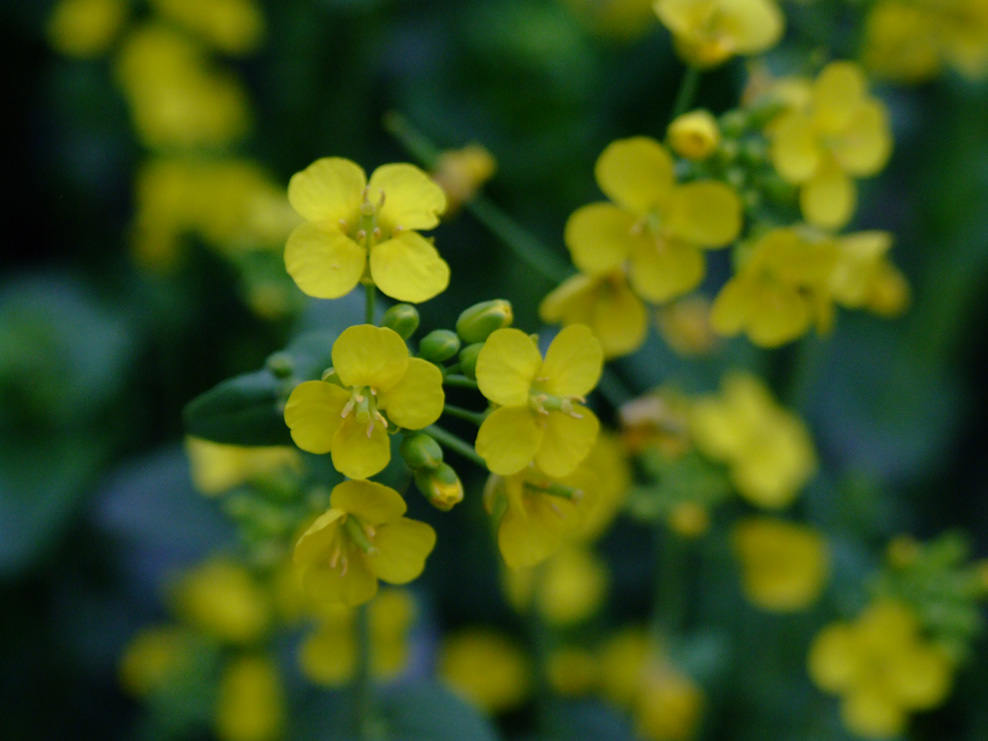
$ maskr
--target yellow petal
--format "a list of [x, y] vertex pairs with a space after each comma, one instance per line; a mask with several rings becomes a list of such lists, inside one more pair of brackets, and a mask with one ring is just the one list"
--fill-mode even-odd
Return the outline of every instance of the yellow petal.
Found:
[[378, 390], [386, 390], [396, 385], [406, 373], [410, 359], [407, 347], [401, 337], [391, 329], [366, 324], [350, 326], [340, 334], [332, 347], [332, 358], [333, 366], [343, 385], [347, 387], [369, 386]]
[[545, 432], [535, 458], [536, 465], [545, 473], [554, 477], [564, 476], [572, 472], [589, 453], [595, 442], [599, 431], [599, 422], [592, 411], [576, 404], [573, 411], [580, 417], [573, 417], [560, 412], [552, 411], [545, 419]]
[[478, 355], [476, 366], [476, 376], [480, 392], [488, 399], [498, 404], [513, 406], [527, 405], [532, 383], [542, 363], [542, 357], [533, 339], [522, 331], [512, 328], [498, 329], [489, 336]]
[[616, 141], [607, 146], [596, 162], [595, 175], [600, 188], [614, 203], [636, 214], [642, 215], [660, 208], [664, 205], [672, 189], [674, 181], [674, 168], [672, 158], [664, 147], [653, 139], [642, 137], [635, 137]]
[[931, 645], [916, 644], [908, 647], [902, 647], [888, 658], [889, 664], [888, 679], [895, 697], [904, 705], [912, 709], [924, 710], [933, 708], [943, 702], [952, 687], [952, 667], [947, 657]]
[[506, 564], [513, 569], [530, 567], [544, 560], [555, 552], [561, 544], [564, 533], [576, 518], [574, 505], [563, 498], [546, 494], [526, 493], [520, 499], [520, 506], [512, 505], [504, 513], [498, 527], [498, 546]]
[[533, 418], [533, 412], [526, 406], [501, 407], [489, 415], [480, 427], [476, 440], [476, 450], [492, 472], [502, 476], [517, 473], [529, 465], [538, 451], [544, 436], [542, 428], [538, 426]]
[[333, 438], [342, 421], [341, 411], [349, 399], [349, 394], [336, 385], [321, 381], [307, 381], [295, 387], [291, 393], [285, 407], [285, 421], [290, 429], [292, 438], [301, 450], [323, 455], [331, 450]]
[[796, 289], [780, 284], [763, 284], [761, 288], [752, 298], [747, 321], [747, 333], [752, 342], [763, 347], [776, 347], [805, 334], [809, 327], [810, 315], [806, 301]]
[[356, 420], [353, 412], [344, 420], [333, 439], [332, 460], [335, 468], [349, 478], [358, 479], [365, 479], [378, 473], [386, 467], [391, 457], [389, 437], [381, 423], [375, 423], [372, 428]]
[[886, 109], [880, 102], [872, 100], [860, 106], [853, 118], [839, 137], [835, 137], [831, 146], [831, 151], [843, 170], [849, 174], [861, 177], [873, 175], [880, 171], [888, 161], [892, 147], [892, 139]]
[[397, 227], [413, 230], [434, 228], [439, 222], [439, 216], [446, 208], [446, 199], [443, 190], [420, 169], [410, 164], [401, 163], [381, 166], [372, 173], [369, 184], [368, 201], [376, 206], [384, 192], [384, 202], [378, 214], [379, 224], [384, 233], [389, 234]]
[[560, 323], [566, 324], [577, 323], [590, 324], [593, 313], [593, 308], [601, 279], [579, 273], [567, 279], [555, 289], [545, 296], [539, 306], [539, 316], [542, 321], [549, 324]]
[[356, 644], [349, 624], [342, 626], [333, 625], [328, 629], [324, 628], [306, 638], [299, 648], [298, 657], [300, 669], [306, 678], [316, 683], [328, 686], [338, 686], [347, 682], [354, 673], [357, 656]]
[[843, 173], [835, 163], [828, 163], [819, 169], [813, 177], [804, 183], [800, 191], [800, 207], [805, 219], [811, 224], [827, 229], [836, 230], [846, 225], [853, 215], [856, 205], [856, 187], [853, 180]]
[[599, 338], [606, 358], [618, 357], [634, 351], [644, 342], [648, 327], [647, 312], [643, 303], [630, 289], [623, 275], [618, 280], [609, 280], [601, 290], [590, 322], [595, 336]]
[[399, 519], [406, 511], [406, 503], [399, 493], [390, 487], [372, 481], [346, 481], [335, 486], [331, 494], [330, 503], [332, 507], [355, 515], [365, 522], [374, 526]]
[[773, 126], [770, 150], [772, 164], [783, 179], [791, 183], [800, 183], [812, 176], [819, 166], [821, 157], [821, 149], [808, 117], [796, 112], [786, 114]]
[[767, 50], [778, 42], [784, 29], [784, 17], [775, 0], [720, 0], [718, 4], [720, 17], [721, 34], [730, 38], [737, 53], [744, 54], [752, 54]]
[[308, 295], [324, 299], [338, 298], [350, 292], [358, 283], [366, 265], [366, 250], [333, 226], [324, 227], [309, 223], [303, 223], [295, 228], [289, 236], [284, 253], [286, 269], [301, 290]]
[[813, 122], [818, 130], [827, 134], [837, 133], [850, 123], [864, 99], [866, 91], [866, 79], [860, 67], [852, 62], [838, 61], [827, 65], [820, 73], [813, 85], [811, 108]]
[[399, 426], [408, 429], [421, 429], [435, 422], [441, 415], [444, 404], [444, 394], [442, 384], [442, 372], [434, 364], [418, 358], [412, 358], [405, 374], [396, 385], [378, 395], [378, 407], [386, 412], [390, 420]]
[[565, 227], [564, 238], [574, 263], [581, 271], [592, 274], [606, 273], [616, 269], [621, 265], [635, 245], [645, 239], [643, 234], [633, 232], [637, 217], [608, 203], [595, 203], [577, 209], [569, 218]]
[[329, 556], [339, 541], [339, 521], [347, 514], [343, 510], [333, 508], [319, 516], [298, 540], [293, 553], [293, 561], [295, 565], [304, 568], [312, 565]]
[[723, 247], [735, 241], [741, 228], [741, 202], [733, 188], [722, 183], [712, 182], [694, 182], [675, 188], [667, 208], [663, 226], [668, 233], [687, 243], [707, 247]]
[[354, 226], [358, 218], [362, 194], [366, 181], [363, 169], [351, 161], [343, 158], [330, 157], [319, 159], [304, 170], [295, 174], [289, 182], [288, 198], [295, 211], [308, 221], [337, 226], [340, 220], [351, 222], [349, 226]]
[[450, 275], [449, 267], [431, 243], [416, 232], [405, 231], [386, 241], [372, 247], [370, 257], [370, 272], [373, 280], [383, 293], [396, 300], [417, 303], [431, 299], [447, 288]]
[[705, 260], [699, 249], [695, 246], [670, 240], [662, 240], [643, 250], [638, 250], [632, 255], [629, 276], [630, 282], [637, 293], [646, 300], [655, 303], [664, 302], [690, 291], [700, 283], [705, 273]]
[[570, 325], [562, 330], [552, 341], [537, 376], [547, 379], [539, 382], [542, 390], [549, 394], [564, 397], [580, 397], [589, 393], [596, 385], [602, 372], [603, 354], [600, 344], [586, 325]]
[[733, 336], [741, 332], [747, 317], [751, 300], [752, 283], [742, 273], [726, 282], [715, 298], [711, 306], [710, 317], [710, 326], [713, 331], [722, 336]]
[[865, 738], [886, 738], [898, 735], [905, 727], [907, 719], [905, 709], [883, 693], [867, 685], [853, 691], [844, 697], [841, 707], [841, 715], [846, 726], [852, 733]]
[[435, 531], [428, 524], [404, 518], [382, 526], [373, 538], [373, 544], [377, 551], [368, 556], [368, 562], [380, 579], [393, 584], [405, 584], [418, 577], [423, 571], [426, 557], [431, 553], [436, 541]]
[[320, 602], [343, 604], [352, 607], [365, 603], [372, 599], [378, 590], [378, 581], [367, 565], [363, 553], [351, 547], [348, 552], [346, 569], [339, 568], [332, 569], [327, 566], [311, 568], [303, 572], [302, 581], [303, 586], [309, 595]]
[[810, 647], [808, 659], [808, 668], [809, 676], [818, 687], [828, 692], [842, 692], [854, 684], [861, 668], [860, 660], [861, 654], [859, 645], [855, 638], [855, 633], [848, 624], [836, 623], [825, 627], [814, 639]]

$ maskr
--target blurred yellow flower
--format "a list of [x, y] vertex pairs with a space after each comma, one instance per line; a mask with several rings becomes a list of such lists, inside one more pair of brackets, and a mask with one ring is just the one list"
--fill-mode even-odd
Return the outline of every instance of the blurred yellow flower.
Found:
[[679, 116], [670, 123], [667, 134], [670, 148], [678, 155], [687, 159], [699, 161], [706, 159], [714, 153], [720, 144], [721, 138], [720, 130], [716, 120], [707, 110], [696, 110]]
[[182, 575], [175, 583], [171, 592], [171, 602], [176, 616], [186, 623], [222, 641], [243, 645], [254, 643], [261, 639], [271, 626], [272, 616], [270, 600], [268, 595], [245, 568], [239, 564], [221, 557], [214, 557]]
[[650, 665], [646, 668], [634, 710], [637, 730], [644, 738], [656, 741], [688, 741], [696, 736], [700, 726], [705, 700], [701, 688], [689, 677], [666, 662], [661, 661]]
[[586, 26], [591, 33], [618, 39], [631, 40], [642, 36], [653, 28], [655, 23], [655, 16], [652, 6], [653, 0], [564, 0], [566, 4]]
[[124, 0], [61, 0], [53, 9], [48, 19], [46, 29], [49, 42], [58, 52], [71, 56], [83, 58], [97, 57], [108, 50], [125, 20], [129, 4]]
[[942, 703], [951, 690], [953, 666], [945, 653], [923, 637], [915, 614], [903, 604], [889, 601], [873, 602], [853, 623], [836, 622], [826, 627], [816, 636], [809, 650], [808, 668], [811, 679], [821, 690], [842, 696], [842, 720], [852, 732], [865, 738], [884, 738], [904, 731], [910, 711], [931, 709]]
[[554, 691], [564, 696], [574, 697], [587, 695], [595, 689], [598, 682], [599, 664], [593, 652], [583, 647], [567, 646], [550, 651], [546, 668], [546, 679]]
[[192, 481], [197, 490], [206, 495], [218, 494], [255, 479], [287, 468], [297, 469], [299, 465], [298, 451], [286, 446], [249, 447], [221, 444], [188, 435], [185, 439], [185, 448], [189, 459]]
[[657, 324], [662, 337], [672, 350], [681, 356], [690, 357], [709, 355], [714, 348], [717, 339], [712, 330], [710, 317], [711, 305], [709, 300], [699, 295], [691, 295], [660, 308], [657, 314]]
[[534, 340], [520, 330], [510, 328], [497, 330], [487, 339], [477, 358], [476, 376], [480, 391], [485, 397], [499, 406], [485, 419], [478, 432], [475, 448], [493, 473], [503, 476], [518, 473], [534, 461], [538, 468], [551, 476], [564, 476], [572, 472], [588, 454], [597, 436], [599, 423], [595, 415], [580, 403], [596, 384], [602, 371], [603, 353], [601, 346], [587, 326], [572, 325], [563, 329], [550, 344], [544, 361]]
[[375, 169], [368, 183], [364, 170], [349, 159], [331, 157], [320, 159], [290, 179], [288, 194], [291, 205], [306, 220], [290, 234], [285, 251], [286, 268], [302, 291], [317, 298], [338, 298], [350, 292], [366, 275], [385, 294], [397, 300], [418, 303], [434, 297], [448, 287], [449, 267], [440, 257], [432, 243], [416, 231], [435, 228], [446, 205], [446, 198], [441, 188], [417, 167], [409, 164], [388, 164]]
[[645, 301], [662, 302], [693, 290], [703, 278], [706, 268], [701, 248], [725, 247], [735, 240], [741, 230], [741, 202], [734, 190], [721, 182], [700, 181], [679, 185], [675, 183], [674, 162], [667, 150], [653, 139], [638, 137], [612, 142], [598, 158], [595, 168], [596, 182], [613, 203], [599, 202], [579, 208], [567, 221], [564, 237], [574, 262], [580, 271], [589, 275], [605, 275], [621, 269], [625, 262], [631, 286]]
[[709, 67], [721, 64], [735, 55], [753, 55], [766, 51], [778, 43], [784, 31], [785, 19], [775, 0], [655, 0], [653, 7], [660, 20], [671, 31], [678, 54], [688, 64], [700, 67]]
[[438, 672], [442, 679], [454, 690], [479, 707], [490, 713], [497, 713], [512, 709], [526, 700], [532, 689], [532, 669], [528, 657], [521, 647], [507, 635], [489, 628], [475, 627], [460, 630], [445, 637], [440, 651]]
[[819, 598], [828, 574], [829, 559], [826, 544], [820, 533], [813, 528], [768, 517], [753, 517], [742, 520], [733, 528], [732, 541], [735, 553], [741, 565], [744, 592], [749, 601], [763, 609], [776, 612], [791, 612], [807, 608]]
[[605, 599], [608, 583], [608, 574], [605, 564], [590, 549], [574, 544], [567, 544], [555, 551], [552, 556], [536, 569], [507, 570], [503, 576], [506, 592], [516, 608], [524, 609], [534, 601], [534, 607], [546, 622], [553, 625], [566, 626], [583, 622], [594, 615]]
[[392, 329], [368, 325], [355, 325], [344, 330], [333, 345], [332, 356], [334, 374], [340, 384], [329, 381], [307, 381], [297, 386], [290, 395], [285, 408], [285, 419], [294, 441], [302, 449], [316, 454], [331, 453], [334, 467], [350, 478], [366, 478], [379, 472], [390, 462], [391, 448], [388, 432], [392, 424], [405, 429], [421, 429], [435, 422], [441, 415], [445, 398], [442, 386], [442, 374], [435, 365], [419, 358], [411, 358], [404, 340]]
[[811, 224], [830, 229], [844, 227], [854, 214], [857, 198], [854, 177], [873, 176], [886, 166], [892, 147], [892, 139], [887, 110], [881, 102], [867, 93], [867, 80], [859, 65], [839, 60], [826, 66], [813, 83], [808, 103], [803, 107], [784, 112], [767, 130], [771, 139], [770, 156], [779, 175], [788, 182], [800, 185], [800, 205], [804, 218]]
[[600, 432], [594, 445], [576, 471], [577, 483], [582, 479], [587, 482], [579, 485], [593, 488], [593, 496], [586, 497], [581, 506], [584, 515], [573, 534], [579, 540], [590, 541], [599, 538], [611, 525], [624, 503], [632, 481], [631, 465], [628, 453], [617, 436], [611, 431], [605, 429]]
[[256, 48], [264, 35], [264, 18], [258, 5], [252, 0], [151, 0], [151, 5], [163, 17], [176, 22], [200, 36], [204, 41], [229, 54], [243, 54]]
[[234, 659], [225, 667], [220, 680], [216, 712], [216, 732], [221, 741], [273, 741], [282, 737], [285, 724], [285, 713], [283, 691], [280, 675], [274, 661], [268, 657], [260, 655], [244, 655]]
[[496, 172], [496, 161], [489, 151], [479, 144], [470, 144], [458, 150], [448, 150], [441, 153], [431, 174], [432, 178], [442, 189], [446, 196], [447, 204], [445, 215], [449, 216], [454, 213], [464, 204], [471, 200], [476, 193]]
[[302, 583], [308, 594], [319, 602], [355, 606], [371, 600], [377, 592], [379, 579], [394, 584], [405, 584], [418, 577], [424, 568], [425, 560], [435, 545], [435, 532], [429, 525], [403, 517], [406, 510], [406, 503], [395, 490], [377, 483], [366, 481], [346, 481], [336, 486], [331, 493], [330, 509], [316, 520], [301, 537], [295, 546], [294, 561], [301, 573]]
[[173, 625], [149, 627], [136, 634], [128, 643], [121, 658], [119, 668], [120, 681], [125, 691], [135, 697], [144, 698], [166, 685], [186, 667], [194, 657], [197, 646], [189, 629]]
[[769, 509], [777, 509], [787, 506], [816, 470], [816, 457], [809, 431], [801, 420], [776, 404], [768, 390], [757, 377], [746, 373], [732, 373], [725, 378], [720, 396], [701, 397], [693, 404], [690, 414], [690, 429], [694, 440], [701, 453], [727, 464], [732, 482], [740, 495], [757, 506]]

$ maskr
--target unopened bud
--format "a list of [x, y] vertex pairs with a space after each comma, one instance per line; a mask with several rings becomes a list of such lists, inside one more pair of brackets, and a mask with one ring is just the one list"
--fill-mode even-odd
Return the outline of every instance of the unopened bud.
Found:
[[464, 495], [462, 483], [454, 470], [448, 464], [442, 463], [435, 468], [431, 470], [422, 469], [416, 472], [415, 477], [416, 486], [433, 506], [442, 511], [447, 511], [464, 499]]
[[509, 327], [513, 321], [513, 312], [510, 302], [501, 298], [473, 305], [462, 312], [456, 323], [456, 332], [465, 343], [470, 344], [485, 341], [489, 335], [498, 329]]
[[440, 185], [447, 197], [446, 216], [455, 212], [463, 204], [471, 200], [479, 188], [492, 177], [496, 169], [496, 162], [488, 150], [477, 144], [471, 144], [461, 149], [444, 151], [440, 156], [432, 176], [433, 180]]
[[432, 331], [421, 340], [418, 353], [419, 357], [434, 363], [441, 363], [456, 355], [461, 345], [459, 337], [453, 331], [440, 329]]
[[484, 347], [484, 342], [478, 342], [464, 347], [459, 354], [460, 372], [465, 376], [471, 379], [476, 379], [476, 368], [477, 360], [480, 350]]
[[265, 362], [266, 367], [278, 378], [288, 378], [294, 373], [294, 360], [290, 354], [283, 352], [277, 352], [269, 355]]
[[674, 506], [669, 513], [668, 523], [671, 529], [680, 536], [686, 538], [694, 538], [703, 535], [709, 527], [710, 520], [708, 510], [703, 506], [694, 502], [683, 502]]
[[424, 433], [416, 433], [405, 436], [400, 446], [400, 454], [407, 465], [414, 471], [436, 469], [443, 461], [442, 450], [438, 443], [430, 436]]
[[671, 123], [668, 130], [668, 137], [670, 146], [675, 153], [687, 159], [697, 161], [706, 159], [712, 155], [720, 144], [721, 136], [717, 122], [709, 112], [702, 110], [698, 110], [680, 116]]
[[393, 330], [406, 340], [412, 336], [419, 326], [419, 314], [416, 308], [409, 304], [402, 303], [390, 307], [384, 314], [381, 320], [381, 326], [389, 328]]

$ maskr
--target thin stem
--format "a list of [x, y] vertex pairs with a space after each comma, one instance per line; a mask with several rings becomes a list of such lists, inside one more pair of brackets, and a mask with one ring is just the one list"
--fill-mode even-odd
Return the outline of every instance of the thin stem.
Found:
[[365, 291], [365, 322], [368, 324], [374, 324], [374, 314], [376, 294], [375, 284], [372, 282], [364, 283]]
[[467, 421], [478, 426], [485, 420], [486, 414], [482, 412], [476, 412], [463, 408], [449, 404], [444, 404], [444, 414]]
[[353, 720], [355, 735], [360, 741], [367, 741], [371, 738], [372, 716], [372, 681], [370, 667], [370, 646], [371, 642], [369, 612], [370, 602], [361, 605], [356, 609], [355, 622], [357, 645], [357, 659], [353, 685], [354, 701], [353, 706], [354, 716]]
[[687, 541], [667, 528], [661, 520], [656, 530], [657, 548], [657, 569], [656, 602], [653, 608], [653, 631], [657, 640], [661, 640], [662, 636], [676, 636], [683, 628], [686, 615], [686, 592], [688, 585], [686, 570], [688, 558]]
[[430, 168], [434, 166], [440, 155], [440, 150], [434, 144], [412, 125], [410, 121], [403, 115], [395, 111], [390, 111], [383, 117], [383, 126], [403, 147], [426, 167]]
[[681, 82], [680, 86], [670, 117], [670, 122], [689, 110], [692, 106], [694, 102], [702, 73], [700, 69], [694, 66], [688, 65]]
[[455, 374], [448, 374], [443, 380], [443, 384], [448, 386], [455, 387], [469, 388], [474, 390], [478, 389], [478, 384], [475, 380], [463, 375]]
[[453, 434], [439, 427], [434, 425], [425, 429], [424, 431], [445, 447], [486, 470], [486, 462], [479, 456], [471, 445]]

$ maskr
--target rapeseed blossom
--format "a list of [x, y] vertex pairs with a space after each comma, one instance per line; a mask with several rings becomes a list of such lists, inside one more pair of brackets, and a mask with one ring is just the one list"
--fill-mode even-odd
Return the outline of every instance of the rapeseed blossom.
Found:
[[778, 43], [784, 30], [785, 18], [774, 0], [655, 0], [653, 7], [660, 20], [671, 31], [678, 54], [688, 64], [700, 67], [711, 67], [721, 64], [735, 55], [751, 55], [764, 52]]
[[184, 574], [175, 584], [171, 594], [174, 613], [185, 623], [214, 638], [227, 643], [246, 645], [258, 641], [273, 625], [273, 616], [269, 596], [245, 567], [231, 560], [217, 557], [209, 560]]
[[397, 300], [415, 303], [426, 301], [444, 290], [449, 283], [449, 267], [440, 257], [434, 246], [416, 231], [435, 227], [446, 206], [446, 198], [442, 189], [417, 167], [409, 164], [388, 164], [375, 169], [368, 182], [363, 169], [352, 161], [337, 157], [321, 158], [290, 179], [288, 194], [291, 205], [306, 220], [289, 235], [285, 251], [286, 268], [302, 292], [318, 298], [338, 298], [348, 293], [363, 280], [369, 280], [387, 295]]
[[47, 21], [46, 31], [50, 43], [60, 53], [81, 58], [93, 58], [105, 53], [110, 47], [127, 16], [129, 3], [125, 0], [61, 0], [53, 9]]
[[445, 637], [440, 650], [438, 671], [441, 678], [455, 691], [479, 707], [492, 714], [502, 712], [517, 706], [527, 698], [531, 691], [533, 672], [527, 655], [515, 641], [505, 634], [491, 629], [478, 626], [461, 630]]
[[426, 558], [435, 545], [436, 535], [429, 525], [403, 517], [407, 507], [400, 494], [389, 487], [370, 481], [346, 481], [336, 486], [331, 493], [330, 509], [313, 522], [296, 544], [293, 559], [301, 574], [302, 584], [308, 594], [317, 601], [355, 606], [371, 600], [378, 591], [378, 579], [393, 584], [406, 584], [421, 574]]
[[192, 482], [197, 490], [206, 495], [216, 495], [248, 482], [286, 469], [295, 470], [299, 469], [299, 453], [289, 446], [240, 446], [221, 444], [188, 435], [185, 440], [185, 448], [190, 464]]
[[217, 737], [223, 741], [274, 741], [282, 737], [285, 724], [285, 707], [284, 692], [278, 668], [273, 659], [264, 655], [247, 654], [235, 658], [225, 666], [219, 683], [215, 723]]
[[225, 53], [239, 55], [253, 50], [258, 46], [264, 35], [264, 19], [260, 9], [254, 0], [197, 0], [193, 3], [187, 0], [151, 0], [151, 5], [163, 17], [175, 22], [196, 34], [205, 41]]
[[543, 361], [534, 339], [516, 328], [500, 329], [492, 333], [480, 351], [476, 366], [476, 377], [481, 394], [499, 406], [482, 423], [476, 439], [476, 450], [493, 473], [504, 476], [520, 472], [534, 461], [539, 469], [550, 476], [564, 476], [572, 472], [588, 454], [597, 436], [599, 423], [595, 415], [580, 403], [596, 384], [602, 371], [603, 353], [601, 346], [587, 326], [572, 325], [563, 329], [551, 343]]
[[578, 624], [590, 618], [601, 606], [606, 596], [608, 583], [608, 573], [605, 564], [587, 547], [572, 543], [563, 545], [538, 569], [511, 569], [502, 574], [505, 591], [515, 609], [523, 611], [534, 605], [540, 615], [549, 624], [563, 626]]
[[771, 123], [768, 132], [771, 139], [770, 155], [774, 166], [783, 180], [800, 186], [800, 207], [805, 219], [813, 225], [838, 230], [852, 218], [856, 207], [857, 196], [854, 178], [874, 176], [886, 165], [893, 147], [887, 110], [882, 102], [867, 93], [867, 79], [859, 66], [853, 62], [839, 61], [827, 65], [812, 84], [806, 105], [789, 109]]
[[410, 358], [407, 346], [398, 334], [391, 329], [369, 325], [355, 325], [343, 331], [332, 348], [333, 373], [328, 381], [305, 381], [292, 391], [285, 408], [285, 420], [297, 445], [308, 452], [320, 454], [330, 452], [336, 469], [350, 478], [366, 478], [380, 472], [390, 462], [391, 452], [388, 431], [394, 425], [407, 429], [421, 429], [435, 422], [442, 413], [444, 398], [441, 371], [433, 364], [418, 358]]
[[574, 263], [580, 271], [589, 275], [605, 275], [621, 269], [626, 263], [630, 285], [639, 296], [650, 302], [663, 302], [690, 291], [701, 282], [706, 269], [702, 248], [725, 247], [735, 240], [741, 230], [741, 202], [732, 188], [721, 182], [700, 181], [676, 185], [673, 158], [662, 145], [650, 138], [637, 137], [612, 142], [597, 159], [595, 174], [599, 186], [612, 202], [590, 204], [575, 211], [567, 222], [564, 235]]

